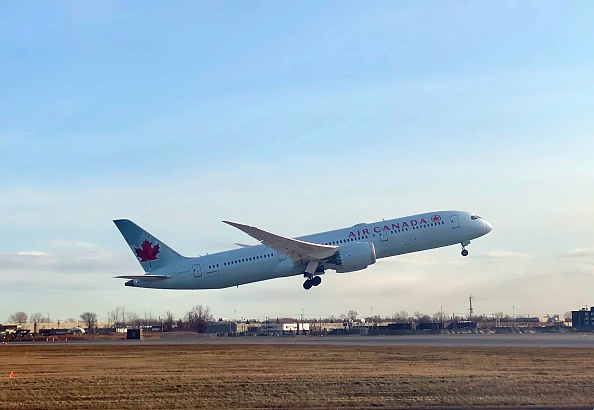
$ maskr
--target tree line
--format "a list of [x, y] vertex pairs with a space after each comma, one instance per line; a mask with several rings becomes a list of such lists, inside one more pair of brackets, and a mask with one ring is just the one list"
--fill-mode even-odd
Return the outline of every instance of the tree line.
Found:
[[[118, 306], [108, 313], [108, 319], [107, 328], [126, 327], [160, 326], [164, 331], [183, 330], [205, 332], [208, 326], [214, 319], [209, 306], [196, 305], [179, 318], [170, 311], [166, 312], [164, 317], [155, 317], [150, 313], [140, 316], [134, 312]], [[460, 316], [446, 313], [442, 311], [429, 315], [416, 311], [411, 315], [405, 311], [399, 311], [388, 317], [375, 316], [364, 319], [371, 322], [392, 321], [397, 323], [414, 322], [439, 322], [471, 320], [478, 322], [488, 322], [496, 319], [503, 322], [513, 321], [512, 317], [501, 312], [488, 315]], [[12, 323], [51, 323], [50, 316], [38, 312], [29, 315], [21, 310], [8, 316], [8, 321]], [[97, 313], [88, 311], [80, 314], [79, 319], [69, 318], [63, 321], [69, 323], [81, 321], [87, 329], [97, 328]], [[358, 321], [359, 313], [354, 310], [350, 310], [345, 314], [341, 314], [338, 319], [333, 316], [325, 320], [333, 321], [338, 320], [354, 322]], [[552, 320], [560, 320], [559, 315], [546, 315]], [[571, 312], [565, 312], [565, 320], [571, 320]], [[318, 322], [316, 318], [309, 322]], [[59, 326], [60, 320], [56, 320]]]
[[[142, 317], [131, 311], [126, 311], [124, 307], [117, 307], [112, 311], [108, 313], [108, 320], [107, 327], [129, 327], [158, 326], [162, 327], [164, 331], [183, 330], [202, 332], [206, 332], [208, 325], [214, 321], [209, 306], [195, 305], [179, 319], [171, 311], [167, 311], [164, 318], [156, 318], [151, 314], [146, 314]], [[11, 323], [23, 324], [28, 322], [33, 323], [51, 323], [49, 315], [44, 316], [40, 313], [29, 315], [21, 310], [10, 315], [7, 320]], [[71, 323], [81, 321], [86, 329], [93, 329], [97, 327], [98, 322], [96, 313], [87, 311], [80, 314], [79, 319], [69, 318], [63, 322]], [[57, 319], [58, 326], [61, 321]]]

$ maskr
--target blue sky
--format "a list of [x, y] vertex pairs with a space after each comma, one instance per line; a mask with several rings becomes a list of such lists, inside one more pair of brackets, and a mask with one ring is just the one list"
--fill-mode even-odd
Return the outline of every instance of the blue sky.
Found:
[[[55, 2], [50, 4], [0, 1], [0, 230], [0, 287], [3, 293], [0, 320], [16, 310], [48, 312], [55, 317], [74, 317], [87, 309], [104, 316], [117, 305], [138, 313], [163, 314], [168, 308], [179, 316], [196, 304], [209, 305], [215, 315], [255, 317], [289, 314], [338, 315], [352, 309], [386, 315], [402, 310], [466, 312], [468, 294], [475, 294], [475, 312], [558, 313], [594, 303], [590, 290], [594, 284], [594, 225], [589, 215], [594, 204], [593, 69], [594, 5], [590, 2], [304, 2]], [[129, 289], [111, 276], [140, 273], [140, 268], [110, 220], [129, 217], [182, 253], [190, 256], [227, 249], [250, 239], [219, 221], [234, 220], [291, 236], [438, 209], [466, 209], [482, 215], [494, 225], [494, 232], [470, 245], [471, 258], [461, 260], [455, 247], [385, 260], [361, 273], [325, 276], [323, 286], [305, 293], [297, 276], [224, 290], [176, 292]]]

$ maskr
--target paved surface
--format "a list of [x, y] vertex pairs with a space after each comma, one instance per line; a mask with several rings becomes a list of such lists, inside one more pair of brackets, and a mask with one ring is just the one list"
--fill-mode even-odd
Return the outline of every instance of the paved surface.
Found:
[[594, 334], [494, 334], [490, 335], [476, 334], [466, 335], [418, 335], [396, 336], [332, 336], [318, 337], [314, 336], [278, 337], [261, 337], [211, 338], [184, 340], [165, 340], [156, 343], [174, 343], [178, 342], [187, 343], [212, 344], [285, 344], [308, 345], [342, 345], [365, 346], [424, 346], [447, 347], [530, 347], [537, 348], [541, 347], [558, 348], [594, 348]]
[[201, 337], [197, 336], [173, 337], [169, 335], [163, 339], [154, 339], [142, 341], [136, 340], [90, 341], [48, 342], [14, 342], [10, 345], [52, 344], [89, 345], [96, 344], [131, 345], [135, 344], [154, 345], [199, 344], [238, 344], [253, 345], [257, 344], [300, 345], [316, 345], [323, 346], [328, 345], [363, 346], [422, 346], [445, 347], [517, 347], [540, 348], [594, 348], [594, 333], [581, 334], [577, 333], [547, 334], [536, 334], [474, 334], [452, 335], [418, 335], [396, 336], [300, 336], [236, 337]]

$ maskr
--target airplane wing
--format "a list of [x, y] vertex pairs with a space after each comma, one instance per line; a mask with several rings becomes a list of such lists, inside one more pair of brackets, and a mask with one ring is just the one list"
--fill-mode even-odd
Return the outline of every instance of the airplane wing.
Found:
[[116, 278], [126, 279], [141, 280], [163, 280], [172, 277], [171, 275], [154, 275], [147, 274], [143, 275], [124, 275], [113, 277]]
[[317, 262], [333, 256], [338, 248], [337, 246], [322, 245], [298, 240], [285, 237], [268, 232], [255, 227], [227, 221], [223, 222], [237, 228], [259, 241], [263, 244], [291, 258], [295, 262], [302, 260], [308, 262]]

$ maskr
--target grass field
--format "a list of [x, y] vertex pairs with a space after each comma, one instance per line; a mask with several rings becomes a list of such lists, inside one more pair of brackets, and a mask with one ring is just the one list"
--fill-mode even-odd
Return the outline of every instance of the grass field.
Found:
[[0, 347], [0, 409], [76, 409], [271, 408], [417, 408], [421, 407], [474, 408], [516, 408], [520, 407], [575, 408], [594, 408], [594, 349], [460, 348], [333, 346], [255, 345], [44, 345], [28, 346], [14, 344]]

